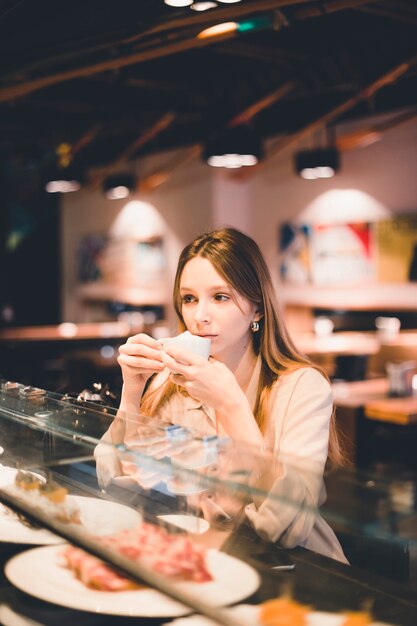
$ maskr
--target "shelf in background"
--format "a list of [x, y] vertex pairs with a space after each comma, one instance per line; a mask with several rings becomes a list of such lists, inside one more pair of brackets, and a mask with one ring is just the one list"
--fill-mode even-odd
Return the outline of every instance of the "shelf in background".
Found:
[[127, 287], [103, 283], [88, 282], [81, 285], [78, 289], [78, 294], [81, 299], [87, 301], [102, 301], [119, 302], [135, 306], [162, 306], [167, 304], [170, 300], [169, 295], [166, 290], [159, 286], [155, 287]]
[[368, 284], [341, 287], [333, 286], [326, 287], [313, 285], [294, 285], [280, 284], [277, 289], [280, 300], [285, 305], [301, 306], [315, 308], [357, 310], [374, 310], [397, 311], [402, 310], [417, 311], [417, 283], [385, 283], [383, 284]]

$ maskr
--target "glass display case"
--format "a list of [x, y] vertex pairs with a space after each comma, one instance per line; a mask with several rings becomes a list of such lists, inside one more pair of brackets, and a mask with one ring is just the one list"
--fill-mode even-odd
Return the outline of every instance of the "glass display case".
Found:
[[[365, 474], [346, 469], [330, 471], [325, 480], [329, 496], [318, 511], [294, 490], [279, 488], [271, 476], [280, 478], [279, 484], [295, 484], [301, 475], [313, 489], [320, 489], [321, 479], [313, 467], [216, 436], [205, 437], [195, 431], [149, 418], [122, 414], [96, 398], [63, 396], [3, 380], [0, 385], [0, 546], [4, 571], [0, 596], [0, 622], [4, 624], [121, 624], [210, 624], [194, 612], [225, 626], [307, 624], [334, 626], [359, 626], [375, 622], [411, 626], [417, 623], [416, 577], [417, 531], [416, 480], [411, 476], [388, 476], [383, 472]], [[252, 511], [262, 503], [268, 503], [268, 510], [281, 519], [297, 517], [312, 526], [320, 514], [339, 536], [352, 565], [346, 565], [302, 547], [289, 547], [281, 535], [253, 523]], [[120, 443], [109, 443], [101, 438], [112, 423], [119, 435]], [[127, 447], [123, 434], [129, 427], [135, 433]]]

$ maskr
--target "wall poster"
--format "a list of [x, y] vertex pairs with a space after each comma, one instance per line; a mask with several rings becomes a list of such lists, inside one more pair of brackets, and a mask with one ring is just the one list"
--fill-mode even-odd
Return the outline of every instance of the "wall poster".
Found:
[[384, 220], [376, 223], [376, 237], [378, 256], [378, 280], [381, 282], [396, 282], [417, 281], [417, 215], [412, 216], [401, 216], [396, 219]]
[[364, 285], [379, 282], [399, 283], [409, 281], [417, 281], [417, 215], [412, 215], [374, 222], [298, 225], [284, 223], [280, 230], [280, 270], [281, 280], [285, 283], [296, 285], [310, 284], [320, 286]]

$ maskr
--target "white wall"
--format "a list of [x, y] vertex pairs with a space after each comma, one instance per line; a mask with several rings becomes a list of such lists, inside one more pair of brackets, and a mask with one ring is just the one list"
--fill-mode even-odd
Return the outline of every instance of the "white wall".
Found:
[[[341, 154], [341, 169], [334, 178], [318, 180], [304, 180], [294, 172], [293, 161], [294, 148], [272, 158], [253, 178], [253, 235], [260, 244], [271, 266], [276, 267], [278, 231], [279, 224], [289, 220], [301, 223], [378, 220], [394, 214], [417, 212], [417, 121], [385, 132], [379, 142], [364, 148]], [[347, 133], [357, 125], [353, 124], [338, 128], [338, 134]]]
[[[61, 212], [62, 262], [62, 301], [63, 321], [81, 322], [86, 321], [94, 321], [92, 317], [99, 315], [100, 309], [87, 308], [82, 305], [77, 292], [78, 250], [82, 236], [92, 233], [108, 232], [125, 204], [133, 199], [151, 203], [160, 215], [165, 225], [165, 238], [168, 261], [168, 282], [172, 284], [176, 262], [181, 249], [201, 231], [211, 226], [211, 179], [204, 164], [196, 161], [183, 166], [166, 184], [152, 193], [142, 194], [137, 193], [125, 200], [106, 200], [101, 190], [93, 191], [87, 190], [65, 195], [62, 202]], [[150, 169], [165, 159], [161, 156], [147, 161], [146, 166]]]
[[[334, 179], [306, 181], [297, 176], [293, 169], [294, 148], [272, 158], [246, 182], [239, 182], [213, 170], [196, 159], [179, 167], [172, 177], [155, 191], [145, 195], [137, 194], [136, 198], [151, 203], [160, 214], [166, 226], [166, 237], [169, 265], [169, 280], [172, 284], [177, 257], [182, 247], [198, 234], [210, 228], [224, 225], [235, 226], [252, 235], [260, 245], [270, 266], [273, 277], [277, 278], [278, 230], [280, 223], [289, 220], [310, 223], [315, 221], [330, 222], [349, 219], [362, 221], [379, 219], [393, 214], [417, 212], [417, 121], [385, 132], [381, 141], [366, 148], [342, 154], [341, 170]], [[64, 196], [62, 206], [62, 238], [63, 316], [65, 321], [84, 321], [85, 315], [77, 297], [77, 250], [81, 237], [85, 234], [109, 229], [126, 201], [107, 201], [100, 191], [83, 191]], [[159, 155], [138, 164], [139, 173], [143, 174], [165, 160], [167, 155]], [[338, 134], [348, 131], [356, 125], [346, 125], [338, 129]]]

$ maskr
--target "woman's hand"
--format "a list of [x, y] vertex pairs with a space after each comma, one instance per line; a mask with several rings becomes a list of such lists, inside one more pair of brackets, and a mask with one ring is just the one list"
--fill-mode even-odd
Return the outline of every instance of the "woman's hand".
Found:
[[173, 382], [185, 388], [189, 395], [216, 410], [221, 410], [232, 404], [238, 404], [246, 399], [234, 375], [226, 365], [212, 358], [208, 360], [187, 350], [172, 347], [161, 351], [161, 358], [163, 362], [171, 371], [171, 378]]
[[188, 351], [172, 347], [161, 351], [161, 357], [163, 362], [172, 372], [171, 376], [173, 381], [186, 389], [189, 395], [214, 409], [216, 413], [217, 427], [228, 436], [237, 441], [263, 446], [264, 442], [262, 434], [258, 426], [247, 398], [237, 381], [232, 371], [224, 364], [212, 358], [207, 360]]
[[119, 353], [118, 362], [122, 370], [124, 389], [133, 392], [143, 393], [142, 392], [147, 381], [151, 375], [164, 369], [164, 365], [161, 360], [161, 350], [162, 344], [146, 334], [140, 333], [129, 338], [126, 343], [119, 347]]

